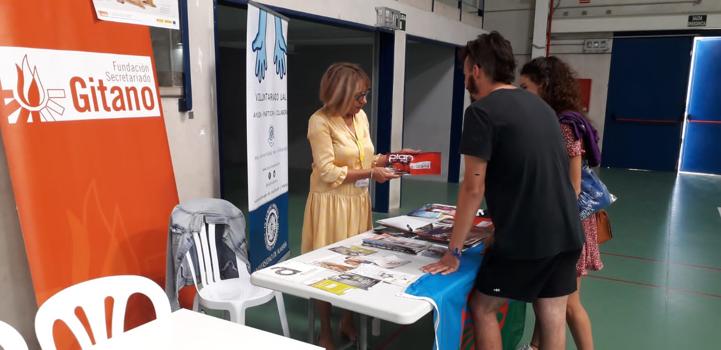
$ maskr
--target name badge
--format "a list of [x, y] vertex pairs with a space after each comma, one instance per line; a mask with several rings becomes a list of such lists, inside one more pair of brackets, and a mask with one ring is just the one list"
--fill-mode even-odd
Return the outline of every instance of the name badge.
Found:
[[355, 187], [359, 188], [368, 187], [369, 185], [369, 179], [367, 178], [359, 180], [358, 179], [355, 183]]

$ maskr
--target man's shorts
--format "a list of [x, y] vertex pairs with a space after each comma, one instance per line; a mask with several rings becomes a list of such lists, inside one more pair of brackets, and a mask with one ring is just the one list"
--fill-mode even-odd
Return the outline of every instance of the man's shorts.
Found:
[[576, 266], [581, 250], [570, 251], [546, 258], [521, 260], [522, 259], [511, 259], [494, 254], [490, 248], [484, 258], [476, 280], [476, 287], [478, 291], [486, 295], [523, 301], [532, 302], [539, 298], [550, 298], [568, 295], [576, 291], [577, 286], [576, 281], [577, 277]]

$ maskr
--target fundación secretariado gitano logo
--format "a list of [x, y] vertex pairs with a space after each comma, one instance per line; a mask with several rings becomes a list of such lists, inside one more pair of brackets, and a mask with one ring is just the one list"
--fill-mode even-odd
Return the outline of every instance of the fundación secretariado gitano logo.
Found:
[[0, 118], [10, 124], [28, 124], [42, 122], [55, 122], [85, 120], [142, 117], [160, 117], [160, 112], [154, 75], [149, 57], [86, 52], [14, 47], [0, 47]]

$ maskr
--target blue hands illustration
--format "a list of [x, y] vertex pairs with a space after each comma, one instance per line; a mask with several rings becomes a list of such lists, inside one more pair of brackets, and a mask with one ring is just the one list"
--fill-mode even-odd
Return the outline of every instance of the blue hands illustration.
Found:
[[266, 33], [267, 12], [261, 9], [259, 12], [259, 16], [258, 31], [255, 38], [252, 43], [252, 50], [256, 52], [255, 75], [260, 83], [265, 77], [265, 72], [267, 69], [267, 58], [265, 41]]
[[[265, 73], [268, 67], [267, 59], [266, 40], [267, 18], [268, 15], [266, 11], [261, 9], [259, 13], [258, 31], [252, 43], [252, 51], [256, 52], [255, 69], [255, 75], [260, 83], [265, 78]], [[276, 67], [276, 73], [282, 80], [287, 73], [287, 65], [286, 61], [287, 49], [287, 45], [286, 40], [283, 35], [283, 27], [282, 20], [279, 16], [274, 16], [275, 24], [275, 40], [273, 61]]]
[[287, 46], [285, 38], [283, 36], [283, 30], [281, 17], [275, 16], [275, 39], [274, 56], [273, 61], [276, 67], [276, 73], [282, 80], [286, 73], [287, 67], [286, 62]]

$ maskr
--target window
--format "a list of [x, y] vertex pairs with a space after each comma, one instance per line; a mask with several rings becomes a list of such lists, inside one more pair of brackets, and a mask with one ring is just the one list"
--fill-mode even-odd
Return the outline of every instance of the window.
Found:
[[161, 97], [182, 97], [183, 93], [183, 46], [182, 42], [181, 31], [177, 30], [151, 27], [150, 30], [158, 81]]

